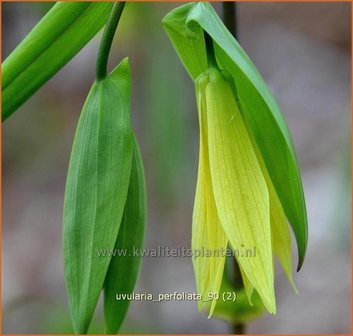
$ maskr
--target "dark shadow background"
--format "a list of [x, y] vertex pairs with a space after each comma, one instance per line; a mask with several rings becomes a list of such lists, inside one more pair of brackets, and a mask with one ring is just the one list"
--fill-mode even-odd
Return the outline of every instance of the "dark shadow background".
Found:
[[[301, 295], [292, 291], [281, 270], [277, 271], [276, 288], [278, 311], [276, 316], [265, 315], [248, 326], [248, 333], [351, 333], [351, 317], [350, 138], [351, 84], [351, 7], [349, 3], [238, 3], [239, 41], [257, 66], [279, 102], [293, 136], [302, 172], [308, 210], [310, 232], [307, 259], [301, 272], [294, 276]], [[72, 333], [64, 284], [61, 248], [61, 229], [64, 188], [71, 145], [80, 111], [94, 77], [95, 59], [100, 38], [100, 34], [3, 125], [3, 333]], [[190, 246], [191, 220], [197, 168], [198, 128], [193, 84], [187, 76], [161, 27], [161, 18], [178, 4], [172, 3], [137, 3], [128, 5], [123, 15], [110, 57], [110, 64], [114, 67], [125, 55], [130, 57], [133, 74], [133, 118], [146, 169], [148, 192], [148, 218], [145, 248], [152, 248], [162, 245], [171, 247]], [[133, 302], [122, 331], [126, 333], [230, 333], [228, 323], [199, 314], [195, 302]], [[145, 258], [136, 291], [156, 293], [196, 291], [191, 260], [186, 258]], [[46, 3], [3, 3], [3, 56], [7, 56], [51, 6]], [[99, 307], [90, 332], [102, 331], [103, 317]], [[216, 2], [217, 11], [222, 6]]]

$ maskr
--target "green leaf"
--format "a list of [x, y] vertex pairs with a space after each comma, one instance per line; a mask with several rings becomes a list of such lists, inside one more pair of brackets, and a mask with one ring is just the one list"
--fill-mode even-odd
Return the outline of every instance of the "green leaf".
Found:
[[2, 120], [5, 120], [55, 74], [74, 56], [85, 46], [102, 27], [105, 23], [109, 15], [113, 3], [105, 2], [98, 3], [86, 2], [58, 2], [43, 18], [9, 56], [3, 63], [2, 68]]
[[64, 247], [64, 268], [71, 315], [75, 332], [84, 334], [88, 328], [103, 285], [111, 258], [110, 254], [100, 255], [100, 251], [108, 251], [114, 248], [122, 219], [128, 191], [131, 170], [132, 154], [132, 134], [130, 116], [131, 72], [126, 58], [112, 73], [103, 80], [94, 83], [82, 111], [75, 136], [71, 156], [66, 185], [64, 205], [63, 239]]
[[[122, 323], [127, 312], [130, 301], [126, 299], [124, 300], [116, 300], [116, 294], [131, 294], [134, 289], [139, 271], [142, 257], [135, 253], [143, 248], [144, 229], [146, 216], [146, 199], [143, 163], [136, 139], [133, 136], [133, 150], [131, 176], [123, 218], [116, 243], [115, 242], [116, 255], [112, 257], [105, 281], [104, 286], [104, 312], [106, 323], [106, 332], [109, 334], [116, 334], [119, 330]], [[120, 256], [119, 251], [122, 253]]]
[[228, 31], [210, 4], [202, 2], [184, 4], [167, 14], [163, 20], [164, 27], [181, 60], [193, 81], [208, 68], [206, 51], [204, 39], [204, 32], [208, 33], [213, 40], [218, 67], [227, 70], [234, 79], [241, 109], [242, 116], [249, 132], [251, 132], [258, 145], [275, 188], [286, 215], [293, 229], [297, 242], [299, 256], [298, 269], [300, 268], [304, 260], [307, 243], [307, 222], [305, 202], [300, 174], [293, 144], [284, 119], [275, 100], [257, 69], [245, 52]]

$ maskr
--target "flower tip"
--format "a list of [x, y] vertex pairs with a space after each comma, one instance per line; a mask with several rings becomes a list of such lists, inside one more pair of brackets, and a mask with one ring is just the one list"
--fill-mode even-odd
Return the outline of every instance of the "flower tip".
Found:
[[208, 318], [209, 320], [212, 316], [214, 312], [216, 305], [217, 302], [214, 300], [213, 301], [210, 308], [208, 316]]
[[299, 291], [297, 287], [296, 288], [296, 284], [295, 284], [293, 279], [290, 279], [290, 283], [292, 287], [292, 288], [296, 295], [297, 294], [298, 296], [299, 292]]
[[211, 307], [207, 318], [210, 319], [212, 318], [210, 317], [212, 317], [214, 312], [215, 306], [216, 305], [212, 304], [212, 307]]
[[270, 314], [276, 315], [276, 303], [274, 302], [272, 303], [271, 304], [271, 305], [267, 307], [268, 310]]
[[268, 301], [267, 299], [266, 301], [262, 300], [263, 303], [267, 310], [270, 314], [276, 315], [276, 304], [274, 300]]

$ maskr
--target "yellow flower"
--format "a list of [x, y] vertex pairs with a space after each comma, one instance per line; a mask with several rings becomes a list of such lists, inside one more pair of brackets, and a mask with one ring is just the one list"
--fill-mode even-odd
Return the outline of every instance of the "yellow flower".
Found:
[[[290, 282], [294, 285], [292, 278], [291, 245], [289, 230], [285, 215], [260, 153], [250, 131], [245, 127], [235, 95], [235, 87], [230, 77], [213, 66], [196, 79], [196, 91], [199, 116], [200, 132], [199, 166], [193, 217], [192, 240], [192, 250], [214, 251], [212, 256], [205, 256], [193, 259], [197, 288], [202, 297], [206, 302], [209, 293], [219, 293], [226, 257], [224, 252], [228, 245], [234, 250], [238, 252], [236, 257], [241, 271], [245, 288], [250, 302], [253, 289], [257, 291], [269, 313], [276, 313], [274, 286], [274, 269], [273, 254], [276, 254]], [[213, 313], [217, 300], [213, 299], [210, 306], [209, 317]], [[247, 256], [245, 251], [251, 249], [257, 252]], [[201, 302], [198, 309], [203, 309], [207, 303]]]

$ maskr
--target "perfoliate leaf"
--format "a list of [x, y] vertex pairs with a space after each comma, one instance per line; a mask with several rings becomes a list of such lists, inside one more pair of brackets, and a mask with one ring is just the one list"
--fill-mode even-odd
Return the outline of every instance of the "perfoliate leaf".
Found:
[[130, 294], [133, 292], [139, 271], [141, 262], [141, 256], [137, 254], [143, 247], [143, 242], [146, 213], [146, 206], [145, 183], [142, 159], [140, 153], [136, 139], [133, 136], [133, 149], [132, 164], [129, 188], [123, 217], [118, 236], [114, 248], [122, 253], [127, 253], [119, 256], [119, 252], [114, 255], [111, 260], [104, 284], [104, 312], [106, 323], [106, 332], [109, 334], [116, 334], [120, 328], [125, 316], [130, 302], [127, 298], [122, 300], [117, 300], [115, 295], [121, 295]]
[[32, 30], [3, 63], [2, 68], [2, 121], [6, 119], [46, 82], [62, 68], [73, 56], [77, 54], [86, 43], [102, 28], [108, 17], [113, 3], [109, 2], [94, 3], [92, 2], [58, 2], [54, 6]]
[[217, 69], [211, 68], [201, 76], [208, 76], [208, 82], [204, 89], [205, 104], [201, 110], [202, 117], [207, 119], [207, 139], [209, 151], [209, 160], [211, 177], [215, 201], [220, 221], [233, 249], [256, 248], [256, 257], [241, 257], [237, 259], [242, 270], [258, 293], [269, 312], [275, 313], [276, 309], [275, 305], [273, 263], [271, 242], [270, 211], [268, 189], [251, 142], [231, 88], [229, 84]]
[[184, 5], [170, 12], [163, 20], [164, 27], [187, 71], [194, 80], [208, 68], [204, 38], [204, 31], [213, 39], [218, 67], [227, 71], [231, 74], [235, 83], [240, 105], [240, 111], [249, 132], [253, 133], [254, 138], [258, 145], [278, 196], [283, 208], [296, 236], [299, 256], [298, 269], [300, 268], [304, 260], [307, 243], [307, 221], [305, 203], [300, 174], [292, 141], [285, 122], [276, 102], [258, 71], [245, 52], [228, 31], [210, 4], [203, 2], [197, 2]]
[[112, 73], [103, 80], [94, 83], [82, 111], [75, 136], [71, 156], [66, 185], [64, 205], [64, 229], [63, 233], [64, 253], [64, 268], [71, 315], [75, 333], [85, 333], [88, 328], [99, 296], [101, 292], [111, 258], [107, 255], [103, 256], [98, 251], [113, 249], [117, 238], [127, 196], [130, 177], [132, 156], [132, 135], [130, 119], [130, 103], [131, 79], [130, 68], [126, 58]]

